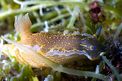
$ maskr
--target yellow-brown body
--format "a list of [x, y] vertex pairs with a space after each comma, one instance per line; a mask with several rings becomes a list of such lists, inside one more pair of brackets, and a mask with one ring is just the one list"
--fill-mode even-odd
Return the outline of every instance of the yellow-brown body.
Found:
[[[42, 32], [38, 33], [34, 33], [34, 34], [30, 32], [31, 22], [27, 14], [24, 16], [22, 16], [16, 17], [15, 22], [15, 28], [17, 32], [20, 32], [21, 39], [20, 41], [21, 43], [26, 45], [33, 46], [38, 45], [40, 48], [41, 49], [37, 52], [40, 52], [45, 56], [53, 61], [56, 61], [58, 63], [63, 63], [71, 61], [76, 60], [79, 58], [83, 57], [83, 55], [87, 56], [89, 59], [93, 59], [97, 57], [95, 56], [98, 56], [99, 52], [98, 54], [99, 49], [97, 49], [98, 45], [99, 45], [95, 37], [90, 37], [79, 35], [71, 35], [55, 34]], [[50, 52], [54, 53], [58, 51], [59, 54], [55, 55], [50, 55], [52, 54], [46, 55], [51, 51], [49, 50], [53, 50]], [[60, 55], [60, 53], [64, 53], [64, 55]], [[75, 54], [72, 54], [73, 53]], [[80, 54], [77, 54], [78, 53]]]

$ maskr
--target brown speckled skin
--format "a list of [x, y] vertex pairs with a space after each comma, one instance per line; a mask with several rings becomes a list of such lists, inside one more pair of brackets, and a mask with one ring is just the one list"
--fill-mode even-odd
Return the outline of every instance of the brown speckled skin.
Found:
[[[16, 21], [15, 24], [15, 28], [17, 32], [20, 32], [21, 40], [20, 42], [23, 44], [32, 46], [37, 45], [38, 45], [43, 48], [40, 50], [41, 54], [46, 55], [46, 54], [49, 50], [54, 49], [62, 51], [68, 51], [75, 50], [86, 51], [89, 55], [90, 56], [94, 59], [95, 58], [98, 56], [100, 51], [98, 42], [95, 37], [90, 37], [84, 36], [84, 37], [80, 35], [66, 35], [60, 34], [46, 33], [42, 32], [38, 33], [35, 33], [33, 34], [29, 31], [31, 26], [31, 22], [27, 13], [26, 15], [22, 16], [21, 15], [16, 18], [15, 21]], [[74, 60], [78, 60], [79, 57], [79, 59], [84, 56], [80, 56], [77, 54], [72, 55], [74, 56], [47, 56], [47, 58], [51, 59], [51, 60], [56, 62], [59, 63], [63, 63], [63, 64], [67, 62], [69, 63], [70, 62]]]
[[[31, 45], [31, 46], [38, 45], [42, 47], [42, 49], [40, 51], [44, 54], [46, 54], [49, 50], [54, 49], [62, 51], [74, 50], [78, 50], [83, 51], [83, 50], [87, 51], [92, 58], [96, 58], [98, 55], [100, 51], [99, 44], [97, 40], [95, 39], [97, 38], [85, 37], [84, 37], [80, 35], [70, 35], [56, 34], [48, 33], [40, 32], [42, 33], [38, 33], [27, 35], [26, 37], [22, 38], [22, 41], [20, 41], [24, 44]], [[93, 49], [90, 48], [90, 46], [93, 46]], [[82, 45], [86, 45], [87, 47], [82, 46]]]
[[[40, 50], [41, 54], [47, 55], [45, 54], [51, 49], [57, 49], [61, 51], [76, 50], [78, 50], [83, 51], [83, 50], [87, 51], [92, 58], [92, 60], [96, 59], [97, 56], [99, 56], [100, 50], [98, 46], [99, 46], [98, 41], [94, 38], [84, 37], [80, 35], [69, 35], [55, 34], [40, 32], [42, 33], [38, 33], [27, 35], [26, 38], [24, 36], [24, 40], [21, 36], [22, 39], [21, 42], [24, 44], [33, 46], [36, 45], [42, 46], [42, 49]], [[62, 64], [71, 63], [75, 61], [82, 61], [87, 58], [85, 57], [87, 56], [81, 55], [73, 54], [75, 55], [69, 56], [46, 56], [46, 57], [55, 62], [58, 63]], [[96, 48], [92, 50], [90, 49], [89, 48], [91, 45], [94, 46], [96, 46]], [[43, 64], [38, 67], [44, 66], [47, 66], [43, 63], [40, 64]], [[87, 46], [88, 48], [86, 48], [82, 46], [82, 44]], [[38, 66], [32, 65], [35, 67], [36, 67]]]
[[83, 47], [79, 45], [83, 43], [81, 43], [82, 37], [81, 35], [68, 35], [54, 34], [46, 33], [42, 32], [40, 33], [33, 34], [29, 36], [26, 36], [28, 37], [24, 39], [26, 40], [20, 41], [23, 43], [29, 45], [37, 45], [42, 46], [42, 47], [41, 51], [45, 53], [49, 51], [51, 49], [55, 49], [63, 51], [64, 49], [64, 51], [67, 50], [81, 50], [82, 48]]

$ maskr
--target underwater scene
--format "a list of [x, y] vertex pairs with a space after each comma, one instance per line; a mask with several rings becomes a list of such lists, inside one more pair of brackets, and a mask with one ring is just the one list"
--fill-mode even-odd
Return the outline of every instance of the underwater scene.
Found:
[[122, 0], [0, 0], [0, 81], [122, 81], [122, 22]]

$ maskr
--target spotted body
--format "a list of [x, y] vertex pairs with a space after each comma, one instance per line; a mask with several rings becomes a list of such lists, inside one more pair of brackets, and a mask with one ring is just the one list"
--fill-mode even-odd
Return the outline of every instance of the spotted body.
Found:
[[23, 16], [20, 16], [16, 17], [15, 22], [15, 27], [17, 32], [20, 32], [21, 37], [21, 41], [20, 42], [26, 45], [35, 46], [33, 45], [38, 45], [40, 48], [40, 52], [41, 52], [45, 55], [52, 56], [52, 57], [56, 56], [61, 57], [67, 56], [69, 57], [73, 55], [84, 55], [88, 57], [89, 59], [93, 59], [97, 57], [99, 54], [99, 44], [96, 38], [92, 36], [90, 37], [79, 35], [71, 35], [55, 34], [42, 32], [38, 33], [34, 33], [34, 34], [29, 31], [31, 26], [31, 22], [27, 14]]

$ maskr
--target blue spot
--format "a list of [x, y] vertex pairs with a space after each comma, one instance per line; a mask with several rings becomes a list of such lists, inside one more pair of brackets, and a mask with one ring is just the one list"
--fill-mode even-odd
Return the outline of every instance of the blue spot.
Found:
[[93, 50], [96, 50], [98, 48], [95, 46], [93, 46]]

